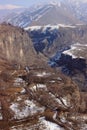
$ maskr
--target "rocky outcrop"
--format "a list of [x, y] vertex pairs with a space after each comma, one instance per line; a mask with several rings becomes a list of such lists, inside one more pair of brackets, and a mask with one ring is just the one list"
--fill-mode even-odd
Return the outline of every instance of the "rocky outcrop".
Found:
[[40, 57], [42, 56], [37, 56], [37, 55], [35, 51], [32, 43], [30, 37], [29, 39], [29, 35], [22, 29], [21, 28], [12, 26], [13, 25], [3, 23], [3, 24], [0, 25], [0, 57], [3, 57], [9, 61], [15, 63], [16, 65], [16, 63], [24, 65], [31, 65], [35, 63], [36, 64], [37, 62], [35, 61], [40, 61], [44, 59]]
[[0, 51], [3, 56], [4, 54], [4, 57], [10, 61], [14, 61], [18, 63], [27, 64], [25, 63], [30, 63], [34, 62], [35, 53], [34, 49], [32, 45], [32, 43], [28, 35], [23, 29], [16, 27], [13, 26], [8, 24], [3, 23], [3, 24], [0, 25], [0, 50], [2, 51]]

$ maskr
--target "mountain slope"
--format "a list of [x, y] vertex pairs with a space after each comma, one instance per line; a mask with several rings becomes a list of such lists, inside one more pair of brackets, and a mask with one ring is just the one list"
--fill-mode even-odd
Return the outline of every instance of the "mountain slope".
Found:
[[76, 17], [78, 19], [81, 21], [83, 21], [83, 23], [87, 23], [87, 0], [64, 0], [64, 3], [68, 5], [67, 6], [71, 9], [73, 13]]
[[52, 6], [48, 12], [43, 15], [43, 16], [38, 19], [37, 20], [37, 21], [32, 22], [32, 25], [45, 25], [52, 24], [50, 25], [63, 24], [72, 24], [81, 23], [74, 15], [72, 12], [65, 4], [61, 3], [59, 4], [61, 5], [57, 4], [53, 5], [52, 3]]
[[35, 5], [34, 6], [24, 10], [25, 9], [20, 9], [22, 10], [18, 12], [20, 13], [13, 14], [13, 13], [4, 17], [2, 21], [5, 21], [14, 25], [19, 26], [24, 28], [29, 26], [32, 25], [39, 25], [56, 24], [81, 24], [79, 23], [86, 24], [87, 22], [87, 1], [75, 0], [58, 0], [60, 1], [54, 0], [56, 1], [51, 2], [53, 1], [46, 2], [48, 3], [37, 5], [39, 4]]
[[40, 25], [55, 24], [61, 23], [66, 24], [72, 24], [81, 23], [80, 20], [79, 20], [75, 17], [73, 13], [68, 6], [62, 3], [63, 2], [58, 3], [59, 2], [55, 3], [54, 5], [54, 3], [42, 5], [36, 6], [31, 9], [32, 8], [27, 9], [21, 13], [5, 17], [3, 20], [4, 21], [5, 21], [14, 25], [19, 26], [24, 28], [29, 26], [30, 25]]

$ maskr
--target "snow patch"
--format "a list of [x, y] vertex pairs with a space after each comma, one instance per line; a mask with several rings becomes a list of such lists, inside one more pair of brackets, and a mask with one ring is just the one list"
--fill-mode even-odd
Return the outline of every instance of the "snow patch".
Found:
[[41, 72], [40, 74], [40, 72], [36, 74], [36, 76], [41, 77], [47, 76], [51, 75], [51, 73]]
[[62, 104], [61, 100], [55, 97], [55, 95], [53, 95], [53, 94], [49, 92], [49, 96], [50, 94], [52, 98], [54, 98], [55, 101], [61, 105], [62, 105]]
[[32, 91], [37, 91], [38, 89], [42, 89], [47, 90], [47, 88], [45, 84], [37, 84], [33, 86], [30, 88]]
[[[43, 29], [41, 30], [46, 31], [48, 27], [50, 30], [59, 29], [59, 27], [65, 27], [72, 28], [76, 28], [76, 26], [69, 25], [61, 24], [54, 25], [48, 24], [50, 25], [40, 26], [30, 26], [25, 28], [25, 30], [30, 30], [31, 31]], [[40, 17], [41, 17], [41, 16], [40, 15]]]
[[18, 103], [12, 103], [10, 107], [10, 108], [14, 113], [14, 119], [23, 119], [29, 117], [27, 116], [31, 116], [39, 112], [42, 112], [40, 113], [44, 112], [44, 109], [46, 108], [42, 107], [38, 107], [34, 102], [29, 100], [25, 100], [24, 103], [24, 105], [22, 106]]
[[22, 99], [22, 98], [18, 96], [17, 99], [17, 101], [21, 101]]
[[44, 84], [37, 84], [37, 88], [42, 89], [47, 89], [46, 85]]
[[57, 81], [54, 80], [52, 80], [48, 82], [54, 83]]
[[14, 82], [14, 86], [16, 86], [25, 85], [25, 81], [21, 78], [15, 78]]
[[50, 4], [53, 4], [51, 5], [61, 7], [61, 2], [55, 1], [51, 1]]
[[53, 119], [56, 120], [57, 115], [57, 111], [56, 111], [53, 116]]
[[[72, 45], [71, 44], [71, 49], [64, 51], [63, 54], [72, 56], [73, 60], [75, 58], [83, 58], [83, 59], [85, 58], [81, 55], [84, 51], [86, 49], [87, 45], [87, 44], [83, 44], [77, 43]], [[76, 53], [75, 55], [75, 52], [78, 52], [78, 54]], [[81, 51], [82, 53], [80, 54]], [[79, 54], [79, 57], [78, 55]]]
[[0, 115], [0, 120], [3, 120], [3, 117], [1, 112]]
[[61, 81], [63, 80], [59, 77], [58, 76], [57, 80]]
[[56, 124], [49, 121], [47, 121], [43, 118], [38, 119], [42, 122], [43, 125], [44, 123], [45, 128], [46, 126], [45, 130], [65, 130], [63, 128]]
[[45, 117], [40, 117], [38, 123], [34, 124], [30, 126], [30, 124], [28, 125], [29, 124], [25, 125], [22, 125], [24, 124], [20, 125], [11, 127], [11, 130], [37, 130], [35, 129], [42, 130], [65, 130], [63, 128], [56, 124], [49, 121], [47, 121], [46, 122]]
[[68, 96], [64, 97], [63, 96], [62, 100], [65, 106], [70, 107], [71, 105], [70, 100]]
[[26, 92], [25, 88], [23, 88], [20, 93], [23, 94], [27, 93]]
[[41, 26], [30, 26], [32, 27], [28, 26], [30, 27], [25, 28], [25, 30], [29, 30], [33, 31], [34, 30], [38, 30], [42, 28]]
[[65, 117], [61, 117], [60, 121], [61, 119], [61, 122], [66, 123], [66, 118]]

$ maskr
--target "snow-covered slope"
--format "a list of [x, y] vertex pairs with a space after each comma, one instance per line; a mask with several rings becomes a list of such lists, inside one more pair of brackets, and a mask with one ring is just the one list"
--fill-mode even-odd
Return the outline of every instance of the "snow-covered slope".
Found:
[[30, 25], [32, 21], [36, 20], [34, 21], [37, 21], [41, 16], [42, 18], [42, 14], [43, 15], [51, 8], [50, 4], [49, 6], [45, 6], [39, 5], [40, 6], [36, 6], [32, 8], [27, 9], [21, 13], [17, 14], [17, 13], [14, 15], [13, 16], [9, 15], [2, 20], [6, 21], [7, 21], [7, 22], [12, 24], [15, 25], [22, 27], [26, 27]]
[[71, 10], [64, 3], [60, 2], [51, 2], [48, 4], [38, 5], [33, 7], [33, 8], [24, 9], [26, 10], [18, 14], [12, 15], [14, 16], [10, 15], [9, 15], [2, 20], [5, 21], [14, 25], [19, 26], [24, 28], [29, 26], [30, 25], [40, 25], [55, 24], [53, 25], [58, 24], [73, 24], [80, 23], [80, 21], [75, 17], [74, 16]]
[[83, 45], [79, 43], [77, 43], [73, 45], [72, 44], [71, 49], [64, 51], [63, 54], [72, 56], [72, 58], [80, 58], [85, 59], [86, 58], [87, 60], [87, 52], [86, 54], [87, 48], [87, 44], [83, 44]]
[[72, 24], [87, 23], [87, 2], [86, 0], [80, 1], [82, 0], [60, 0], [50, 1], [48, 0], [48, 2], [43, 4], [39, 4], [38, 6], [38, 3], [32, 7], [28, 7], [30, 8], [23, 10], [25, 9], [21, 9], [21, 12], [17, 13], [13, 15], [13, 13], [4, 17], [2, 21], [5, 21], [17, 26], [23, 27], [24, 28], [29, 26], [30, 25], [40, 25], [55, 24], [53, 25], [58, 24]]
[[77, 18], [85, 23], [87, 23], [87, 0], [65, 0], [65, 1], [73, 12], [74, 14]]

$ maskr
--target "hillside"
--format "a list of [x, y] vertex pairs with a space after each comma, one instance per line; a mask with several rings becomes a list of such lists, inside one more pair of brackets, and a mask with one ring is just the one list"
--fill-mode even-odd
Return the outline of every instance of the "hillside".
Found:
[[53, 24], [51, 25], [55, 24], [53, 25], [58, 24], [72, 24], [83, 23], [75, 17], [72, 11], [66, 4], [62, 3], [58, 3], [54, 4], [55, 3], [50, 3], [48, 4], [38, 5], [34, 7], [34, 6], [30, 8], [26, 9], [20, 13], [17, 13], [13, 14], [13, 12], [11, 16], [11, 14], [6, 16], [7, 17], [4, 17], [3, 21], [7, 21], [5, 22], [10, 23], [16, 26], [22, 27], [24, 28], [34, 25], [44, 25]]
[[[48, 68], [43, 68], [41, 69], [37, 67], [30, 68], [31, 70], [27, 74], [25, 70], [26, 69], [17, 69], [12, 66], [8, 63], [9, 68], [0, 72], [0, 130], [24, 130], [24, 129], [28, 130], [32, 130], [36, 129], [41, 130], [67, 130], [71, 130], [71, 128], [74, 130], [85, 130], [85, 128], [87, 128], [86, 120], [87, 122], [87, 112], [86, 114], [87, 108], [87, 97], [86, 93], [81, 93], [78, 88], [78, 87], [70, 78], [65, 76], [59, 72], [57, 72], [47, 67]], [[0, 61], [0, 65], [2, 64]]]
[[[55, 0], [53, 1], [47, 0], [47, 2], [43, 2], [28, 8], [17, 8], [22, 6], [12, 5], [5, 5], [0, 5], [0, 16], [5, 14], [9, 12], [11, 13], [2, 19], [0, 18], [0, 22], [5, 20], [0, 26], [0, 130], [87, 130], [87, 25], [84, 24], [87, 23], [86, 15], [87, 17], [87, 0]], [[14, 1], [18, 4], [28, 7], [28, 3], [32, 5], [31, 1], [27, 1], [27, 4], [19, 1]], [[5, 6], [7, 8], [5, 11]]]
[[[86, 94], [85, 92], [83, 96], [83, 93], [79, 91], [79, 86], [75, 83], [68, 77], [64, 76], [59, 70], [53, 69], [47, 66], [45, 63], [48, 59], [44, 58], [43, 54], [37, 54], [34, 49], [33, 45], [29, 36], [27, 32], [22, 29], [21, 28], [12, 26], [12, 25], [4, 23], [0, 25], [0, 51], [1, 49], [0, 58], [0, 130], [25, 130], [23, 129], [29, 130], [27, 129], [32, 130], [36, 129], [41, 130], [46, 130], [50, 129], [54, 130], [57, 129], [66, 130], [64, 129], [70, 130], [71, 128], [75, 130], [80, 129], [78, 130], [83, 130], [83, 128], [86, 128], [86, 122], [87, 120], [86, 115], [87, 105]], [[76, 117], [75, 115], [77, 115], [77, 119]], [[78, 120], [79, 117], [79, 122]]]

